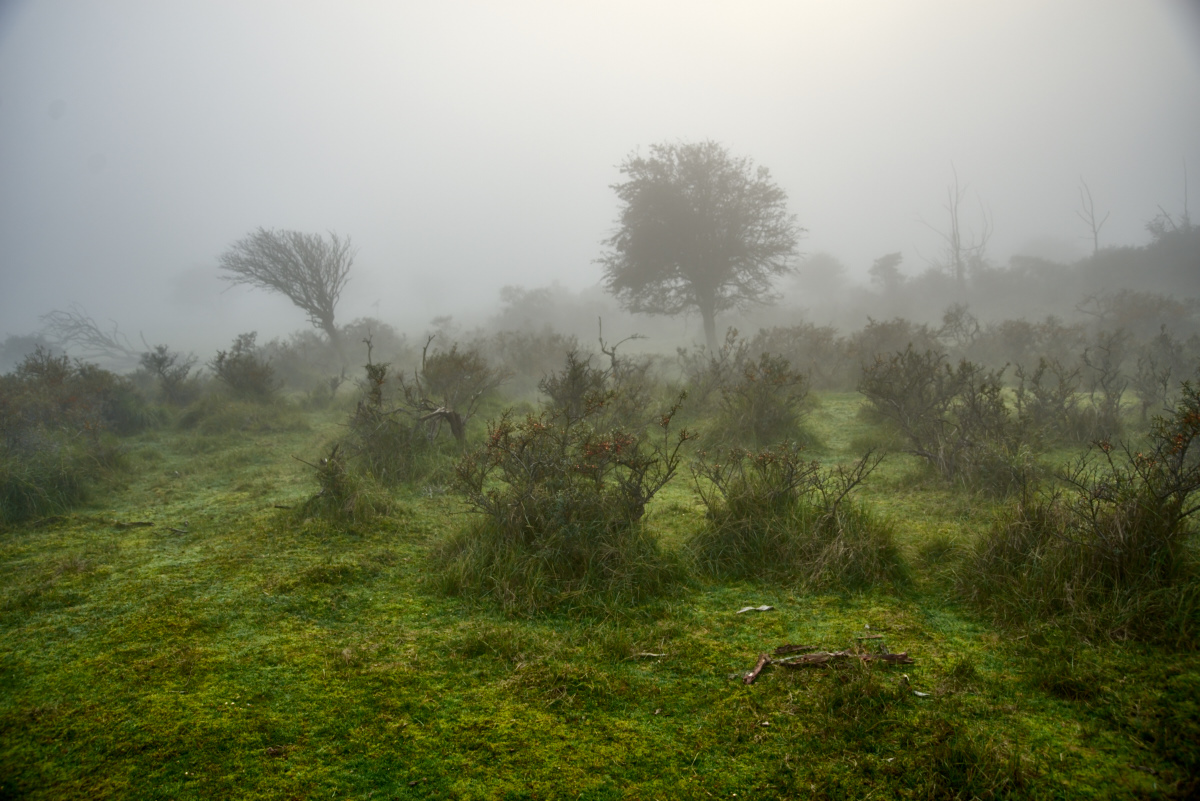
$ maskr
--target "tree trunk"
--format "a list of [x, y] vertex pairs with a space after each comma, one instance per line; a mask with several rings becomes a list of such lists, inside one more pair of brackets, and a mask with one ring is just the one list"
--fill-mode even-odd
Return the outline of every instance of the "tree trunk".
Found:
[[345, 354], [340, 332], [331, 319], [330, 321], [322, 323], [322, 328], [328, 337], [330, 344], [334, 351], [340, 367], [344, 369], [347, 365], [347, 360]]
[[714, 356], [719, 350], [716, 332], [715, 317], [715, 310], [710, 306], [700, 308], [702, 317], [707, 349], [710, 357]]

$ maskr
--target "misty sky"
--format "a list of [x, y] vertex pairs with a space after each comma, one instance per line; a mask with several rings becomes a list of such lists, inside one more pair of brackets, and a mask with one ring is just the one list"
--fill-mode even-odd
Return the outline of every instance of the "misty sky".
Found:
[[617, 166], [629, 152], [659, 141], [713, 139], [771, 169], [808, 236], [801, 249], [833, 253], [858, 277], [884, 252], [904, 251], [907, 272], [920, 272], [938, 251], [937, 236], [921, 220], [940, 227], [952, 162], [971, 189], [964, 222], [978, 224], [977, 198], [989, 207], [995, 231], [988, 252], [1000, 264], [1019, 251], [1069, 259], [1091, 249], [1076, 213], [1081, 175], [1108, 219], [1101, 244], [1141, 244], [1157, 207], [1182, 212], [1184, 161], [1191, 167], [1193, 207], [1200, 205], [1200, 18], [1188, 0], [1073, 0], [806, 2], [536, 2], [302, 2], [298, 0], [19, 0], [0, 3], [0, 335], [32, 333], [44, 313], [79, 302], [95, 317], [176, 347], [211, 347], [256, 328], [263, 339], [307, 326], [304, 316], [284, 299], [241, 287], [223, 293], [215, 264], [224, 247], [259, 226], [350, 234], [360, 251], [338, 318], [374, 315], [414, 333], [442, 314], [466, 315], [495, 302], [503, 285], [590, 287], [601, 278], [595, 260], [616, 219]]

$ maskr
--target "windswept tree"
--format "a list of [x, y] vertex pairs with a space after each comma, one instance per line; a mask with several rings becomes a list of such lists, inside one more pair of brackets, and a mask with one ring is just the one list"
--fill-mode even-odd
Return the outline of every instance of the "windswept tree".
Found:
[[261, 228], [238, 241], [220, 256], [220, 267], [225, 273], [222, 277], [234, 284], [245, 284], [282, 293], [307, 314], [310, 322], [325, 332], [340, 361], [345, 361], [340, 335], [335, 323], [335, 309], [348, 277], [355, 255], [349, 237], [342, 238], [331, 232], [328, 241], [319, 235], [287, 230], [269, 230]]
[[709, 141], [697, 143], [666, 143], [651, 146], [649, 156], [630, 155], [620, 167], [627, 180], [612, 186], [623, 204], [617, 233], [603, 243], [611, 249], [599, 259], [605, 270], [604, 284], [629, 312], [673, 315], [693, 309], [701, 313], [708, 351], [718, 351], [715, 316], [723, 311], [776, 300], [772, 279], [792, 271], [798, 237], [803, 232], [787, 209], [787, 193], [773, 182], [766, 167], [755, 167], [749, 159], [732, 157], [721, 143]]

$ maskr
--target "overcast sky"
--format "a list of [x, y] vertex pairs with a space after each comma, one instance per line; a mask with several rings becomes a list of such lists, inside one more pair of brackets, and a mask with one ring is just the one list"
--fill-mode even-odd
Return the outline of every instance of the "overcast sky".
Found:
[[1101, 244], [1140, 244], [1159, 204], [1177, 215], [1183, 208], [1184, 161], [1191, 167], [1193, 207], [1200, 205], [1200, 21], [1190, 0], [776, 1], [433, 2], [290, 0], [10, 0], [0, 4], [0, 335], [33, 332], [41, 314], [76, 303], [131, 334], [185, 348], [223, 343], [252, 328], [266, 338], [306, 326], [304, 315], [283, 299], [241, 287], [223, 293], [216, 266], [222, 249], [258, 226], [349, 234], [359, 255], [338, 314], [342, 321], [370, 314], [417, 333], [442, 313], [460, 317], [496, 301], [503, 285], [590, 287], [600, 280], [596, 259], [618, 213], [612, 185], [625, 155], [663, 140], [715, 140], [769, 168], [808, 234], [803, 250], [832, 252], [860, 277], [879, 254], [900, 250], [911, 273], [937, 252], [937, 228], [953, 166], [970, 190], [966, 222], [977, 223], [978, 202], [989, 208], [994, 228], [989, 254], [1001, 264], [1018, 251], [1070, 258], [1091, 248], [1076, 213], [1081, 176], [1108, 219]]

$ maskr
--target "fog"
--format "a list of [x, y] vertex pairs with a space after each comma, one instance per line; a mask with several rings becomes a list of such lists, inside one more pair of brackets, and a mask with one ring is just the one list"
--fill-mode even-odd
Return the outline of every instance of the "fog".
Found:
[[[629, 153], [661, 141], [712, 139], [770, 169], [807, 234], [801, 248], [844, 264], [846, 282], [864, 282], [875, 258], [900, 250], [907, 274], [920, 273], [938, 253], [946, 192], [955, 172], [967, 190], [963, 221], [977, 226], [986, 213], [994, 230], [986, 255], [998, 265], [1021, 253], [1067, 262], [1091, 253], [1090, 233], [1078, 217], [1080, 181], [1085, 181], [1105, 222], [1100, 245], [1142, 245], [1150, 239], [1144, 225], [1162, 209], [1178, 216], [1184, 212], [1185, 164], [1200, 187], [1200, 19], [1192, 3], [1112, 0], [1022, 0], [1000, 4], [945, 2], [539, 2], [343, 3], [276, 1], [187, 3], [64, 0], [0, 5], [0, 336], [32, 333], [47, 312], [78, 304], [99, 321], [115, 320], [131, 337], [209, 353], [241, 331], [258, 330], [261, 340], [307, 327], [304, 314], [282, 297], [219, 281], [216, 259], [225, 248], [258, 226], [350, 235], [359, 253], [337, 315], [342, 323], [369, 314], [415, 334], [447, 314], [466, 325], [495, 311], [504, 286], [595, 291], [602, 273], [595, 261], [616, 222], [618, 166]], [[792, 304], [819, 309], [829, 284], [816, 278], [786, 286]]]

